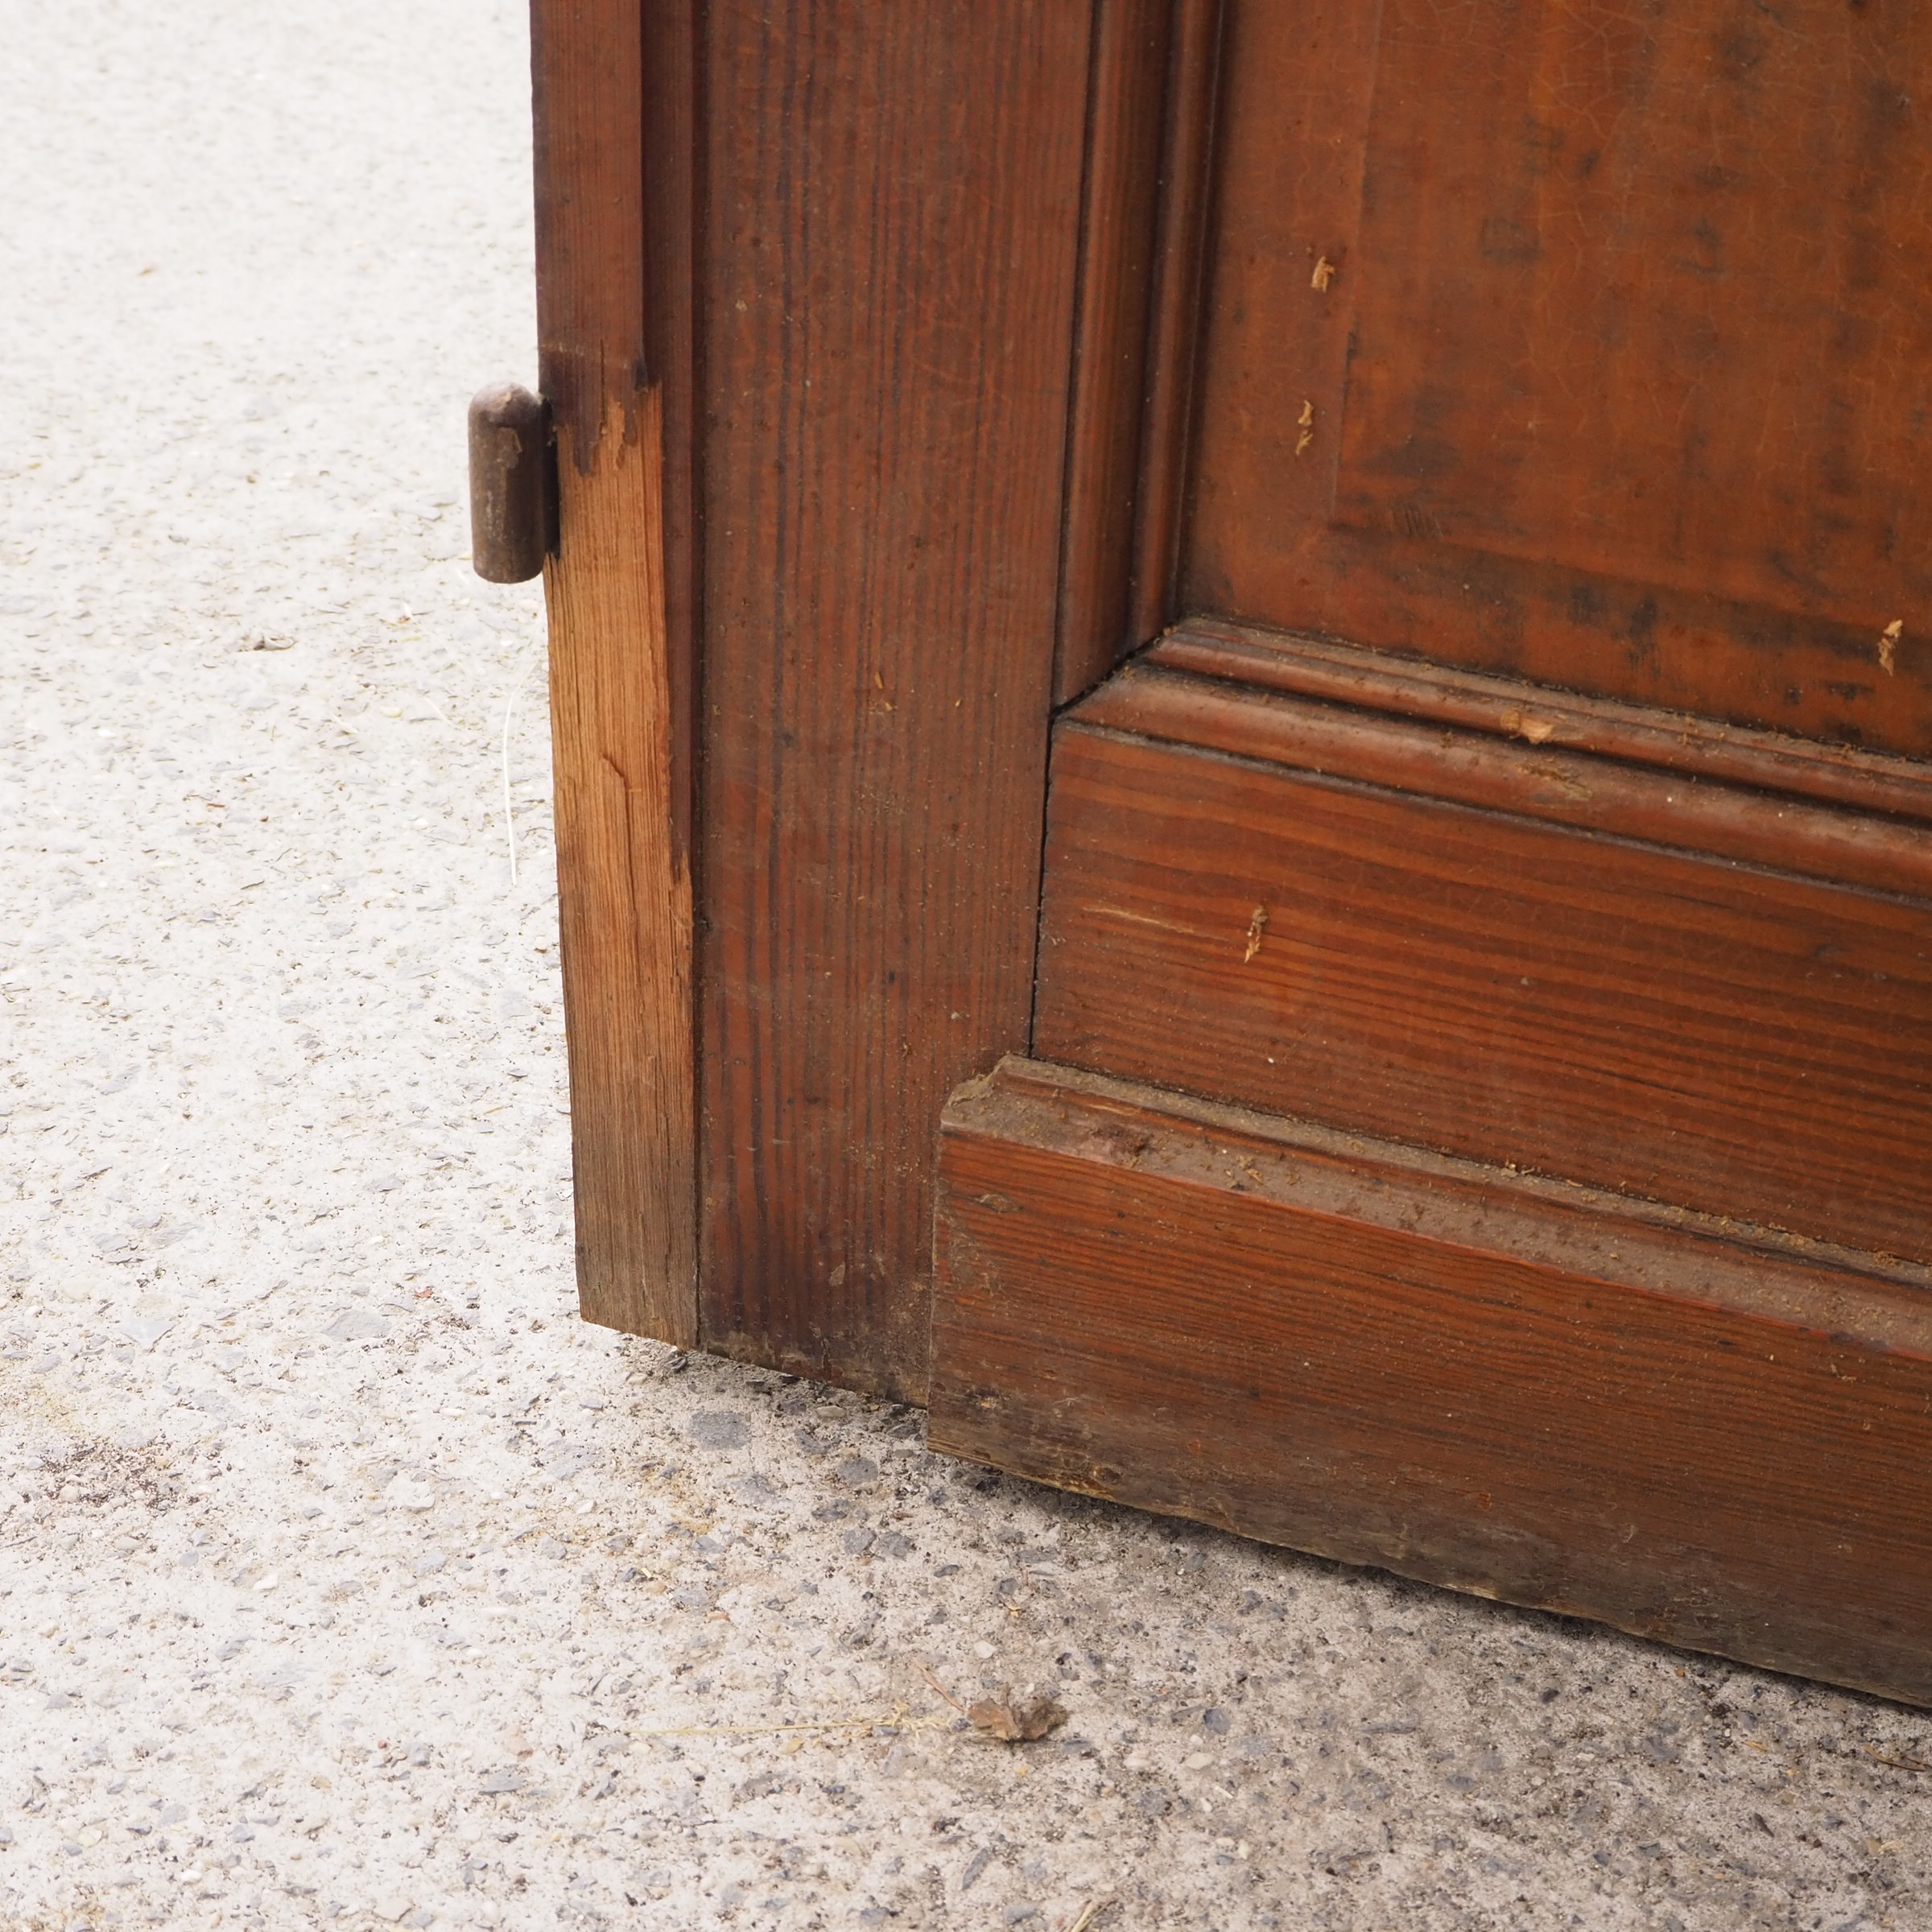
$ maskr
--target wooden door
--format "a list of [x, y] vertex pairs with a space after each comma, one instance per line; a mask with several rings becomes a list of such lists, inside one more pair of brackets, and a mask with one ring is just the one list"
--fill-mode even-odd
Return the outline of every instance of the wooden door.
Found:
[[931, 1404], [934, 1443], [1022, 1473], [1316, 1550], [1904, 1697], [1932, 1693], [1932, 493], [1915, 459], [1932, 407], [1932, 29], [1890, 0], [1639, 6], [1207, 0], [732, 9], [538, 0], [543, 382], [559, 419], [563, 535], [551, 568], [563, 890], [585, 1307], [592, 1318]]

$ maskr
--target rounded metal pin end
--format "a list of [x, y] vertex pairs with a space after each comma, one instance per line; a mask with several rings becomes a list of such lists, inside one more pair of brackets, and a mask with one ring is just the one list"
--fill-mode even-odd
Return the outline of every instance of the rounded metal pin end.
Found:
[[478, 390], [469, 408], [469, 450], [473, 564], [477, 574], [488, 581], [519, 583], [540, 576], [547, 554], [554, 547], [553, 473], [547, 408], [542, 398], [518, 384], [502, 382]]

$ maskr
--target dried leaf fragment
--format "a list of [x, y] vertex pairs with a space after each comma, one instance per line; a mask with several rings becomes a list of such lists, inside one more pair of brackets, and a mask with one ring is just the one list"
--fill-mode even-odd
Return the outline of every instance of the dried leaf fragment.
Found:
[[991, 1699], [982, 1700], [969, 1707], [967, 1715], [972, 1724], [986, 1736], [1006, 1743], [1038, 1741], [1067, 1721], [1068, 1711], [1054, 1699], [1044, 1696], [1022, 1703]]

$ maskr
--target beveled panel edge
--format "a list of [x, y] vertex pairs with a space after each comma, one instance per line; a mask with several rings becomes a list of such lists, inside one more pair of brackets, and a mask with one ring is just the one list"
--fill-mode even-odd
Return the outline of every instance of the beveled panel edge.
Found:
[[1587, 696], [1544, 684], [1446, 666], [1352, 643], [1203, 616], [1189, 616], [1156, 640], [1138, 662], [1455, 728], [1558, 751], [1584, 752], [1700, 779], [1711, 779], [1932, 825], [1932, 763], [1613, 700]]

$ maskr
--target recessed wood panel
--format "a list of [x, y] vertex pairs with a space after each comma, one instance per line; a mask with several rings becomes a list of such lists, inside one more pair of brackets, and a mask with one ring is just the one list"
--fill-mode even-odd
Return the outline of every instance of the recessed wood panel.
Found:
[[1025, 1476], [1316, 1552], [1923, 1703], [1932, 1699], [1932, 1282], [1765, 1240], [1739, 1246], [1714, 1224], [1633, 1210], [1618, 1201], [1036, 1064], [1012, 1063], [955, 1097], [942, 1141], [931, 1445]]
[[1335, 514], [1363, 529], [1423, 530], [1446, 543], [1858, 625], [1873, 641], [1897, 618], [1922, 640], [1932, 618], [1932, 496], [1922, 478], [1932, 418], [1932, 295], [1923, 249], [1932, 235], [1932, 120], [1913, 98], [1932, 65], [1932, 18], [1922, 9], [1800, 0], [1777, 13], [1727, 0], [1631, 10], [1491, 5], [1450, 15], [1430, 0], [1385, 0], [1368, 146]]
[[1895, 1], [1796, 0], [1774, 10], [1730, 0], [1608, 13], [1529, 0], [1294, 8], [1232, 0], [1183, 605], [1751, 724], [1921, 753], [1932, 748], [1932, 495], [1919, 457], [1932, 421], [1932, 122], [1921, 96], [1932, 57], [1932, 15]]
[[[1034, 1046], [1042, 1057], [1924, 1261], [1932, 1249], [1932, 901], [1774, 870], [1818, 819], [1818, 870], [1872, 857], [1831, 841], [1853, 818], [1678, 777], [1154, 671], [1129, 671], [1070, 715], [1055, 737]], [[1932, 833], [1880, 825], [1896, 883], [1932, 878]], [[1701, 817], [1711, 841], [1736, 839], [1751, 864], [1657, 843], [1697, 836]]]

